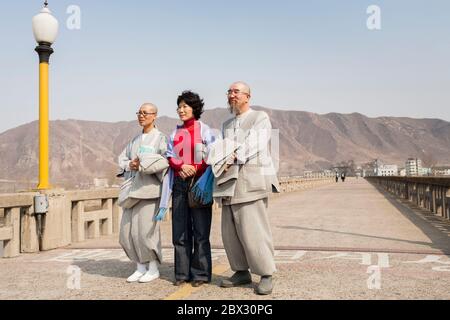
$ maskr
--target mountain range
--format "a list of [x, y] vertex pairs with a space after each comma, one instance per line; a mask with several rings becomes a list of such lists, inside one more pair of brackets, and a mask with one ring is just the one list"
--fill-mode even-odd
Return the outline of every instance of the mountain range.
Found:
[[[407, 157], [417, 157], [422, 159], [425, 165], [450, 164], [450, 122], [438, 119], [416, 119], [401, 117], [388, 117], [370, 118], [358, 113], [347, 114], [331, 113], [322, 115], [300, 111], [288, 111], [257, 107], [253, 109], [263, 110], [269, 114], [274, 129], [279, 129], [279, 155], [280, 161], [279, 176], [300, 175], [305, 170], [313, 170], [326, 169], [339, 162], [351, 160], [360, 165], [377, 158], [388, 164], [403, 166]], [[116, 159], [128, 141], [140, 131], [136, 121], [126, 121], [114, 123], [74, 120], [57, 120], [50, 123], [50, 170], [51, 180], [54, 185], [65, 187], [81, 187], [92, 182], [94, 178], [106, 178], [111, 183], [116, 183], [114, 177], [118, 170]], [[20, 184], [25, 187], [35, 184], [38, 174], [38, 121], [14, 128], [0, 134], [0, 191], [14, 191]], [[213, 128], [221, 128], [221, 123], [231, 116], [227, 109], [206, 110], [201, 119]], [[163, 116], [157, 119], [157, 127], [168, 135], [180, 121]]]

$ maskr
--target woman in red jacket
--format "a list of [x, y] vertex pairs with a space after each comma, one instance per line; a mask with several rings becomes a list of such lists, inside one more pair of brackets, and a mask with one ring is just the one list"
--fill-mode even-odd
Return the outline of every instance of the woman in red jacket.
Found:
[[192, 179], [198, 179], [208, 167], [203, 159], [203, 151], [214, 139], [208, 126], [199, 120], [203, 111], [204, 104], [199, 95], [190, 91], [185, 91], [177, 99], [177, 112], [183, 125], [178, 127], [172, 134], [169, 141], [167, 157], [171, 168], [174, 172], [172, 191], [172, 232], [175, 255], [175, 285], [179, 286], [192, 280], [192, 285], [196, 287], [211, 281], [212, 270], [210, 236], [212, 213], [212, 206], [201, 208], [190, 208], [188, 204], [188, 191]]

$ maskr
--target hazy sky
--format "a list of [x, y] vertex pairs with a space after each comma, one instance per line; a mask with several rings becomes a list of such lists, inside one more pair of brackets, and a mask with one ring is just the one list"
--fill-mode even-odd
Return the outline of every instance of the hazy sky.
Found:
[[[206, 108], [225, 107], [227, 86], [235, 80], [244, 80], [253, 87], [253, 104], [280, 109], [309, 111], [323, 114], [330, 112], [348, 113], [359, 112], [369, 116], [401, 116], [450, 119], [450, 1], [391, 0], [387, 1], [344, 0], [276, 1], [165, 0], [161, 1], [49, 0], [51, 10], [60, 22], [60, 32], [51, 61], [51, 119], [78, 119], [111, 121], [132, 120], [140, 104], [145, 101], [153, 102], [159, 106], [162, 115], [175, 116], [176, 98], [185, 89], [195, 90], [205, 98]], [[2, 45], [0, 64], [0, 132], [38, 119], [38, 61], [31, 29], [31, 18], [41, 10], [43, 1], [33, 0], [3, 1], [0, 13], [0, 30]], [[366, 27], [368, 5], [378, 5], [381, 9], [381, 30], [371, 31]], [[65, 12], [71, 4], [81, 8], [81, 30], [68, 30], [66, 22], [70, 15]]]

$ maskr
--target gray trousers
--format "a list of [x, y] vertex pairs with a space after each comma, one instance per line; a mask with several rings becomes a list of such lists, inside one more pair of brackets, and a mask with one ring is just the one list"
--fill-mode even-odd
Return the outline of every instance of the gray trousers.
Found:
[[145, 264], [155, 260], [161, 263], [162, 261], [162, 253], [160, 231], [160, 225], [159, 221], [153, 221], [156, 211], [159, 206], [159, 199], [153, 200], [141, 200], [132, 209], [125, 209], [122, 216], [119, 241], [129, 259], [137, 263]]
[[250, 269], [251, 273], [263, 276], [268, 275], [272, 275], [276, 270], [274, 259], [274, 252], [272, 236], [270, 228], [267, 210], [268, 202], [268, 198], [240, 204], [228, 205], [223, 205], [222, 212], [222, 237], [226, 253], [232, 270], [235, 271], [244, 271]]

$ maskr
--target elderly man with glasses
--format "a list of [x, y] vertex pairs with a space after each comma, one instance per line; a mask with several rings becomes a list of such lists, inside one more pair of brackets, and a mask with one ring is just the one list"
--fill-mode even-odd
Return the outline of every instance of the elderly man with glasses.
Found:
[[[225, 140], [232, 141], [239, 146], [236, 151], [223, 175], [227, 175], [228, 171], [234, 171], [236, 176], [233, 184], [224, 183], [231, 190], [230, 197], [222, 197], [222, 236], [225, 249], [231, 268], [235, 273], [231, 278], [222, 280], [221, 287], [233, 287], [252, 283], [251, 273], [261, 276], [260, 281], [255, 290], [257, 294], [264, 295], [270, 294], [273, 288], [272, 275], [276, 270], [274, 259], [274, 252], [272, 236], [267, 211], [269, 193], [274, 192], [279, 192], [279, 186], [271, 156], [268, 150], [272, 129], [270, 119], [266, 112], [254, 110], [250, 108], [251, 91], [249, 86], [242, 82], [233, 83], [227, 93], [229, 107], [234, 116], [223, 124], [222, 132]], [[222, 175], [216, 181], [227, 180]]]

